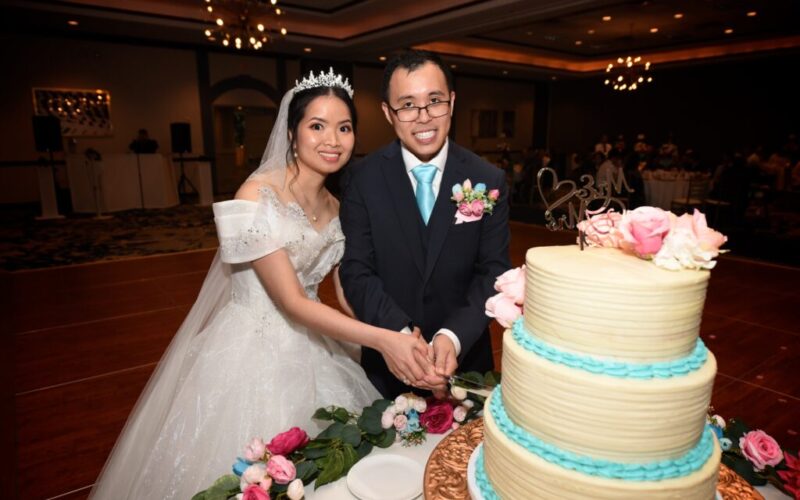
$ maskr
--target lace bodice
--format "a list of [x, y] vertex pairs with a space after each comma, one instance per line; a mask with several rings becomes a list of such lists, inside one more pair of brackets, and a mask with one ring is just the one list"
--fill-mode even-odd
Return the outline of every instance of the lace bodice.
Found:
[[250, 262], [282, 248], [286, 251], [297, 273], [298, 279], [311, 297], [316, 297], [318, 285], [343, 256], [344, 238], [338, 217], [333, 218], [321, 231], [315, 230], [298, 204], [293, 202], [283, 204], [271, 188], [264, 186], [259, 189], [260, 197], [258, 201], [232, 200], [216, 203], [213, 207], [220, 244], [222, 260], [232, 265], [232, 291], [235, 302], [248, 303], [267, 299]]

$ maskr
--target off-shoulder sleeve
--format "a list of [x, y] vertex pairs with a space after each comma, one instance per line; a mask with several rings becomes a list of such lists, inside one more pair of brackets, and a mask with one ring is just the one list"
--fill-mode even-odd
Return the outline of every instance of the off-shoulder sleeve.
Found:
[[249, 262], [269, 254], [285, 246], [287, 242], [287, 235], [283, 234], [282, 225], [277, 223], [276, 214], [262, 203], [244, 200], [231, 200], [222, 202], [214, 203], [213, 208], [219, 241], [221, 257], [224, 262], [231, 264]]

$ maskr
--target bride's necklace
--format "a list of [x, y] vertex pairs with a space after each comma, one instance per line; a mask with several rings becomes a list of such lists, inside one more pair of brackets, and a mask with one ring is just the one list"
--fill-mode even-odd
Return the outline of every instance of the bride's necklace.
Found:
[[310, 218], [312, 222], [316, 223], [318, 220], [317, 211], [322, 203], [318, 203], [316, 208], [310, 209], [311, 205], [308, 199], [305, 194], [301, 192], [303, 199], [303, 204], [300, 199], [296, 194], [295, 197], [303, 210], [306, 214], [306, 216]]

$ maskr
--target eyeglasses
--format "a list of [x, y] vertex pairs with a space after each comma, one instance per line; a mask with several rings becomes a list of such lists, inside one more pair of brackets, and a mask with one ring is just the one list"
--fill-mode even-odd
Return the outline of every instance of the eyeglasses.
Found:
[[450, 106], [450, 100], [440, 101], [430, 103], [425, 106], [408, 106], [395, 109], [390, 107], [397, 117], [400, 122], [411, 122], [416, 120], [419, 118], [421, 110], [426, 110], [430, 118], [437, 118], [445, 115], [449, 112]]

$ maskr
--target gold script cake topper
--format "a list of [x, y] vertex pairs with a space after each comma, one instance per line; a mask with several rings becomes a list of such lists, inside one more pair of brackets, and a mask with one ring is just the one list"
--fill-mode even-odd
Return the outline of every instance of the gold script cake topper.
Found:
[[[623, 212], [626, 208], [625, 202], [617, 195], [635, 192], [627, 182], [621, 169], [608, 175], [607, 179], [596, 182], [594, 176], [587, 174], [582, 175], [579, 180], [582, 185], [572, 180], [559, 180], [557, 172], [548, 166], [539, 170], [537, 174], [537, 184], [541, 198], [545, 207], [545, 215], [546, 227], [553, 231], [567, 229], [575, 229], [581, 221], [614, 207]], [[581, 232], [580, 239], [583, 248], [584, 236]], [[562, 211], [560, 215], [555, 214]]]

